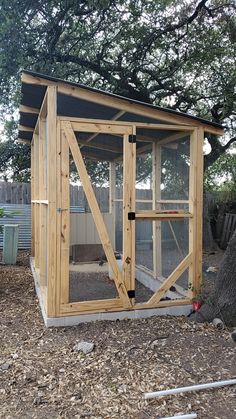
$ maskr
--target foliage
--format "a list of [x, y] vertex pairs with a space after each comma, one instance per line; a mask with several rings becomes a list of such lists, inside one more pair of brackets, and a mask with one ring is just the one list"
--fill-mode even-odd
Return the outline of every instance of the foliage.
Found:
[[212, 191], [227, 191], [236, 192], [236, 154], [232, 153], [227, 153], [220, 156], [217, 161], [210, 166], [205, 173], [205, 186], [207, 190]]
[[[206, 168], [215, 162], [235, 140], [235, 98], [236, 72], [235, 68], [236, 24], [235, 14], [236, 6], [233, 1], [213, 0], [184, 0], [180, 2], [176, 0], [104, 0], [100, 1], [88, 0], [39, 0], [35, 2], [27, 0], [0, 1], [0, 86], [2, 113], [12, 114], [19, 101], [19, 69], [26, 68], [93, 86], [143, 101], [169, 107], [197, 115], [225, 125], [228, 133], [226, 142], [222, 143], [211, 135], [208, 139], [212, 147], [212, 152], [204, 159]], [[29, 154], [23, 147], [18, 150], [10, 142], [8, 160], [10, 166], [16, 165], [11, 176], [28, 176], [28, 162]], [[99, 181], [100, 167], [96, 173]], [[14, 137], [9, 133], [8, 137], [13, 141]], [[0, 167], [3, 160], [0, 155]]]

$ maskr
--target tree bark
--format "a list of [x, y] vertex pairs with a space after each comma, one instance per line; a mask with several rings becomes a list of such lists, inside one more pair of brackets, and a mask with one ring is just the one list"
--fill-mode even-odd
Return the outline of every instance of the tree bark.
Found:
[[194, 314], [193, 319], [199, 322], [211, 322], [215, 317], [219, 318], [228, 326], [236, 326], [236, 231], [235, 231], [229, 243], [219, 269], [215, 284], [215, 288], [213, 294], [208, 301], [204, 303], [199, 311]]

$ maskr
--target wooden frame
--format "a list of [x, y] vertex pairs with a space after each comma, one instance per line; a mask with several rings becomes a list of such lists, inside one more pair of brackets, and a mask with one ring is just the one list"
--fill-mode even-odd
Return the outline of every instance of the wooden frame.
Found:
[[[202, 216], [203, 141], [204, 137], [204, 127], [200, 123], [196, 126], [194, 121], [193, 125], [187, 124], [190, 119], [167, 116], [164, 120], [165, 124], [154, 124], [117, 121], [116, 119], [130, 108], [127, 103], [111, 120], [86, 119], [57, 116], [57, 92], [68, 92], [75, 96], [75, 91], [63, 86], [49, 83], [40, 111], [33, 108], [22, 107], [21, 111], [38, 114], [38, 121], [35, 128], [31, 145], [32, 168], [32, 254], [35, 258], [35, 265], [44, 302], [44, 307], [48, 317], [72, 316], [78, 314], [82, 314], [168, 307], [189, 304], [192, 298], [198, 294], [201, 288]], [[76, 302], [70, 302], [69, 293], [70, 222], [69, 175], [69, 154], [70, 152], [76, 165], [107, 260], [112, 269], [118, 297], [113, 299]], [[113, 248], [83, 160], [83, 147], [88, 145], [99, 134], [111, 134], [123, 137], [123, 173], [124, 177], [123, 198], [123, 263], [122, 272], [118, 267]], [[154, 278], [161, 277], [161, 222], [168, 222], [171, 228], [173, 221], [189, 219], [189, 251], [172, 273], [166, 278], [146, 303], [136, 303], [134, 298], [135, 284], [135, 223], [141, 220], [149, 220], [153, 222], [153, 234]], [[188, 135], [190, 139], [190, 162], [189, 199], [161, 199], [161, 147], [166, 147], [172, 141], [179, 141]], [[136, 145], [135, 141], [136, 129], [141, 127], [154, 130], [178, 131], [159, 141], [152, 140], [153, 166], [153, 197], [148, 200], [136, 199], [135, 194], [136, 170]], [[190, 290], [186, 298], [162, 301], [163, 297], [187, 268], [189, 272]], [[110, 184], [109, 211], [115, 218], [115, 202], [122, 200], [115, 198], [115, 160], [110, 165]], [[163, 209], [163, 204], [189, 204], [189, 211], [179, 210], [169, 212]], [[136, 202], [152, 202], [152, 210], [144, 211], [136, 211]], [[75, 97], [97, 98], [99, 103], [104, 103], [100, 95], [92, 93], [89, 97], [80, 88]], [[78, 138], [80, 132], [92, 133], [88, 140]], [[136, 115], [145, 115], [145, 111], [137, 104]], [[108, 151], [115, 151], [115, 144], [107, 146]], [[21, 130], [32, 131], [26, 127], [20, 127]], [[114, 107], [118, 99], [112, 102]], [[153, 115], [155, 111], [151, 110], [149, 114]]]

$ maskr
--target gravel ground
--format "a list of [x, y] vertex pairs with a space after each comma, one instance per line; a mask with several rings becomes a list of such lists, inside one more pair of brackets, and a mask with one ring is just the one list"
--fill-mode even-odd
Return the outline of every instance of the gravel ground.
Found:
[[[114, 281], [110, 279], [107, 272], [103, 273], [89, 272], [80, 272], [70, 271], [69, 281], [69, 294], [70, 302], [83, 301], [106, 299], [112, 298], [116, 298], [118, 294]], [[154, 293], [149, 289], [136, 280], [135, 291], [136, 289], [136, 301], [139, 302], [147, 301]]]
[[[16, 267], [0, 267], [0, 307], [1, 313], [0, 336], [0, 418], [40, 418], [141, 419], [155, 418], [196, 411], [198, 418], [232, 419], [236, 417], [236, 386], [166, 397], [146, 401], [142, 398], [144, 392], [236, 377], [236, 346], [232, 341], [227, 330], [219, 330], [210, 325], [196, 325], [184, 319], [167, 316], [136, 320], [128, 320], [113, 322], [100, 322], [85, 324], [76, 327], [45, 329], [40, 313], [27, 258], [22, 254]], [[88, 356], [73, 351], [74, 344], [81, 340], [95, 343], [95, 349]]]

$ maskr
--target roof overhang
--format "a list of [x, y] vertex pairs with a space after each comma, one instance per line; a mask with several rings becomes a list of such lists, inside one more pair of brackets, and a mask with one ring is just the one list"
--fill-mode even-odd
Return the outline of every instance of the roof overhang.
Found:
[[[46, 76], [42, 74], [24, 70], [21, 75], [22, 85], [22, 93], [20, 109], [19, 140], [29, 143], [31, 141], [38, 117], [48, 86], [57, 86], [57, 112], [58, 116], [84, 118], [102, 119], [114, 121], [119, 121], [163, 124], [167, 123], [176, 125], [176, 133], [178, 130], [178, 125], [183, 125], [203, 128], [206, 133], [217, 135], [223, 135], [224, 130], [221, 125], [190, 115], [169, 109], [141, 102], [75, 83], [62, 80], [57, 78]], [[98, 156], [98, 148], [102, 149], [109, 140], [108, 137], [101, 142], [98, 137], [93, 151]], [[167, 131], [158, 130], [158, 136], [161, 140], [165, 137], [171, 134]], [[110, 154], [110, 158], [114, 159], [115, 155], [111, 150], [107, 150]]]

